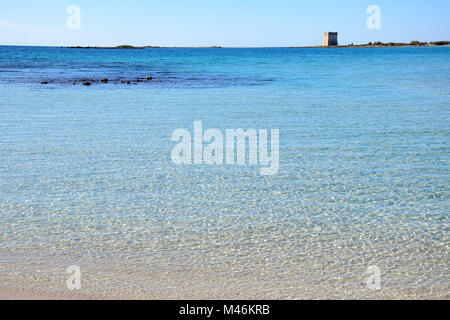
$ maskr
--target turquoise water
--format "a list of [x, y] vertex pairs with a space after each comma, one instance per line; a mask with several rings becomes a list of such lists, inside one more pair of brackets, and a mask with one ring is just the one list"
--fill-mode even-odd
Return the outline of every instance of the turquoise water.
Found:
[[[146, 298], [449, 298], [449, 210], [450, 48], [270, 49], [164, 49], [118, 50], [11, 47], [0, 47], [0, 286], [66, 292], [67, 266], [78, 265], [82, 271], [82, 293], [109, 297]], [[258, 166], [206, 165], [173, 165], [170, 156], [174, 143], [169, 140], [174, 129], [185, 128], [192, 132], [194, 121], [201, 120], [204, 128], [280, 129], [280, 171], [274, 176], [260, 176]], [[381, 268], [381, 290], [369, 290], [366, 286], [369, 266]], [[79, 82], [106, 77], [111, 81], [84, 86]], [[131, 80], [153, 76], [154, 80], [121, 84], [120, 80]]]

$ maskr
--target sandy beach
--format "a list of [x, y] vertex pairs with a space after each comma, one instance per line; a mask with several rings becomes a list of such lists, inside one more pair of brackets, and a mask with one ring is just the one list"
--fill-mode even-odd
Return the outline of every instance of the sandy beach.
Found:
[[35, 290], [15, 289], [3, 287], [0, 287], [0, 300], [103, 300], [105, 299], [99, 296], [95, 296], [73, 293], [66, 292], [44, 291]]

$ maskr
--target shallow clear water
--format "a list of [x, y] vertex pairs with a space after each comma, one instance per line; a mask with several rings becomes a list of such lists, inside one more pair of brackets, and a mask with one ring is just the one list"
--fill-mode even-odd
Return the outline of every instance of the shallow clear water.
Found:
[[[450, 48], [306, 49], [165, 49], [124, 50], [0, 47], [0, 286], [66, 291], [67, 265], [82, 267], [82, 293], [127, 298], [449, 298], [449, 210]], [[274, 176], [260, 176], [258, 166], [177, 166], [171, 162], [171, 133], [178, 128], [192, 129], [195, 120], [202, 120], [204, 128], [280, 129], [280, 171]], [[135, 79], [153, 75], [153, 80], [130, 84], [71, 85], [73, 79]], [[367, 268], [375, 265], [381, 269], [381, 291], [366, 288]]]

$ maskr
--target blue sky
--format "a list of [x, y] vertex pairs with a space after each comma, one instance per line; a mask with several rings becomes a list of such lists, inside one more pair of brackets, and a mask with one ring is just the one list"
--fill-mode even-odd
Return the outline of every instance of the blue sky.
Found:
[[[372, 41], [396, 42], [450, 40], [450, 1], [446, 0], [306, 0], [137, 0], [0, 0], [0, 45], [87, 45], [112, 46], [121, 44], [167, 46], [275, 46], [287, 46], [320, 45], [324, 31], [338, 31], [340, 44], [365, 43]], [[365, 24], [370, 15], [365, 11], [369, 5], [378, 5], [381, 10], [381, 30], [369, 30]], [[81, 10], [81, 30], [69, 30], [66, 23], [68, 16], [66, 10], [69, 5], [77, 5]]]

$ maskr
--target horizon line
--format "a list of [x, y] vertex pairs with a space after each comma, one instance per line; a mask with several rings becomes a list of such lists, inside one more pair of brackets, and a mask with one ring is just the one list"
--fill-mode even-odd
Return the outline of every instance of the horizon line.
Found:
[[[406, 42], [371, 42], [360, 44], [340, 44], [336, 46], [325, 46], [321, 45], [305, 46], [296, 45], [282, 46], [222, 46], [218, 45], [204, 46], [159, 46], [147, 45], [143, 46], [123, 45], [125, 44], [114, 46], [92, 46], [72, 45], [68, 46], [60, 45], [32, 45], [10, 44], [0, 44], [0, 47], [41, 47], [58, 48], [81, 49], [114, 49], [119, 50], [152, 49], [253, 49], [276, 48], [352, 48], [361, 47], [359, 48], [397, 47], [442, 47], [450, 45], [450, 41], [446, 40], [434, 41], [418, 41], [413, 40], [408, 43]], [[442, 44], [436, 44], [438, 43], [444, 43]], [[417, 42], [417, 44], [412, 43]]]

